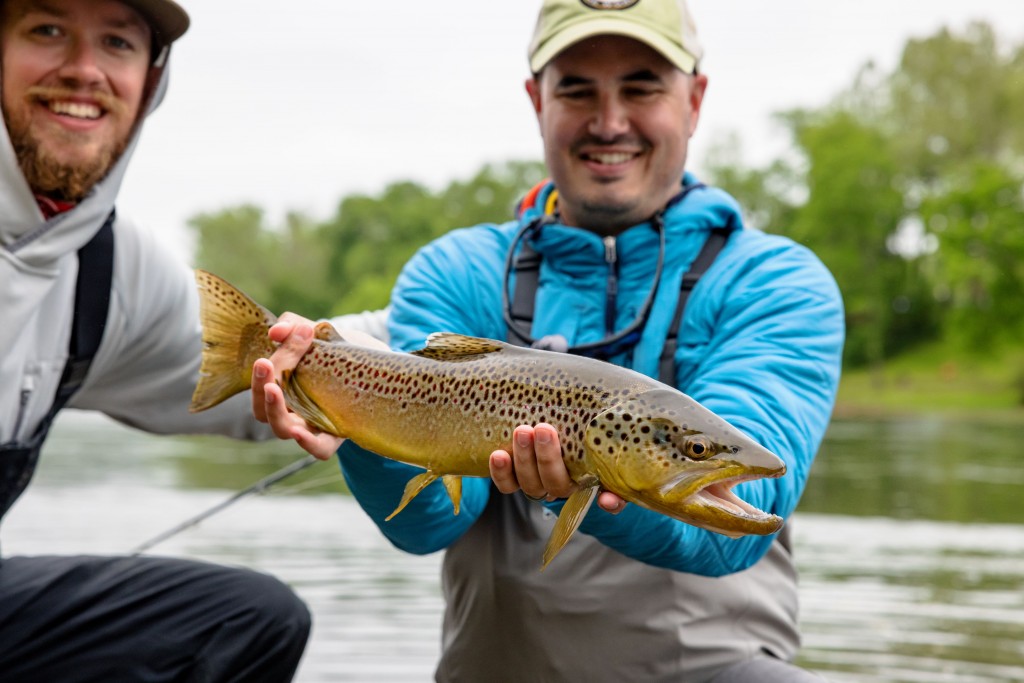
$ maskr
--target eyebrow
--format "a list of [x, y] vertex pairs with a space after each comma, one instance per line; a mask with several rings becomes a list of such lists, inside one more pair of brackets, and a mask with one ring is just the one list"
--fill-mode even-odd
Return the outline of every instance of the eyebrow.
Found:
[[[69, 15], [68, 11], [45, 0], [30, 0], [16, 18], [24, 17], [32, 13], [48, 14], [56, 17], [63, 18]], [[111, 28], [118, 29], [136, 28], [148, 34], [151, 30], [149, 25], [136, 11], [124, 5], [126, 14], [124, 19], [116, 19], [106, 22]]]
[[[623, 82], [659, 82], [662, 80], [660, 76], [650, 69], [644, 68], [623, 76], [620, 80]], [[593, 83], [593, 79], [580, 76], [570, 75], [565, 75], [560, 79], [556, 85], [557, 88], [568, 88], [580, 86], [589, 85]]]

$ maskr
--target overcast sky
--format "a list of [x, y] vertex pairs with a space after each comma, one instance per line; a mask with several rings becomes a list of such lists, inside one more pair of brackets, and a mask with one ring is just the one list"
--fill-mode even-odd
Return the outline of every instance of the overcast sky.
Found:
[[[331, 214], [342, 196], [354, 192], [377, 193], [390, 181], [413, 178], [435, 189], [470, 175], [486, 162], [542, 157], [535, 121], [522, 84], [527, 75], [526, 50], [540, 0], [276, 0], [179, 0], [192, 16], [192, 28], [174, 47], [169, 95], [147, 124], [118, 201], [121, 212], [157, 233], [186, 258], [190, 253], [185, 221], [194, 214], [250, 202], [265, 208], [276, 225], [286, 211], [299, 210], [320, 219]], [[711, 79], [698, 131], [691, 147], [691, 167], [697, 170], [709, 144], [732, 130], [740, 134], [752, 162], [771, 153], [781, 136], [770, 120], [771, 112], [821, 104], [850, 83], [858, 68], [871, 59], [885, 70], [894, 67], [906, 38], [930, 35], [943, 25], [959, 30], [975, 19], [989, 21], [1007, 41], [1024, 42], [1024, 1], [1015, 0], [689, 0], [705, 50], [704, 70]]]

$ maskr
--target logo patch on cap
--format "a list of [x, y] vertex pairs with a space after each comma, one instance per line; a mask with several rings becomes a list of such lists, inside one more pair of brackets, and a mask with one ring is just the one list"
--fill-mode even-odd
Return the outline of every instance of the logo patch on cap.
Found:
[[629, 8], [637, 4], [640, 0], [581, 0], [582, 4], [592, 9], [599, 10], [620, 10]]

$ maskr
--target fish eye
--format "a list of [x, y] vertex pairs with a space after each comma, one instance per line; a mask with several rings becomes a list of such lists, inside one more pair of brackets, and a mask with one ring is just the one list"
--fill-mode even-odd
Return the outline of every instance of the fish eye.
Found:
[[714, 452], [710, 439], [706, 436], [697, 434], [687, 437], [684, 450], [688, 457], [695, 460], [701, 460], [709, 458]]

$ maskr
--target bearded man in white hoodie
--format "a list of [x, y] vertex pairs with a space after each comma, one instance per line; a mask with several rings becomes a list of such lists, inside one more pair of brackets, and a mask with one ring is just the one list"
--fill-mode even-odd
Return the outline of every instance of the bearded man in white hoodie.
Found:
[[[0, 76], [4, 129], [0, 136], [0, 411], [0, 517], [27, 486], [52, 419], [63, 405], [100, 411], [128, 425], [159, 433], [216, 433], [241, 438], [262, 438], [270, 432], [252, 419], [246, 396], [213, 410], [193, 416], [187, 409], [198, 372], [201, 346], [197, 298], [190, 269], [168, 257], [151, 238], [114, 213], [115, 199], [143, 122], [164, 96], [170, 45], [188, 29], [188, 14], [171, 0], [0, 0]], [[262, 573], [197, 562], [155, 557], [14, 557], [0, 559], [0, 679], [14, 681], [286, 681], [292, 679], [308, 638], [310, 615], [304, 603], [280, 581]]]

